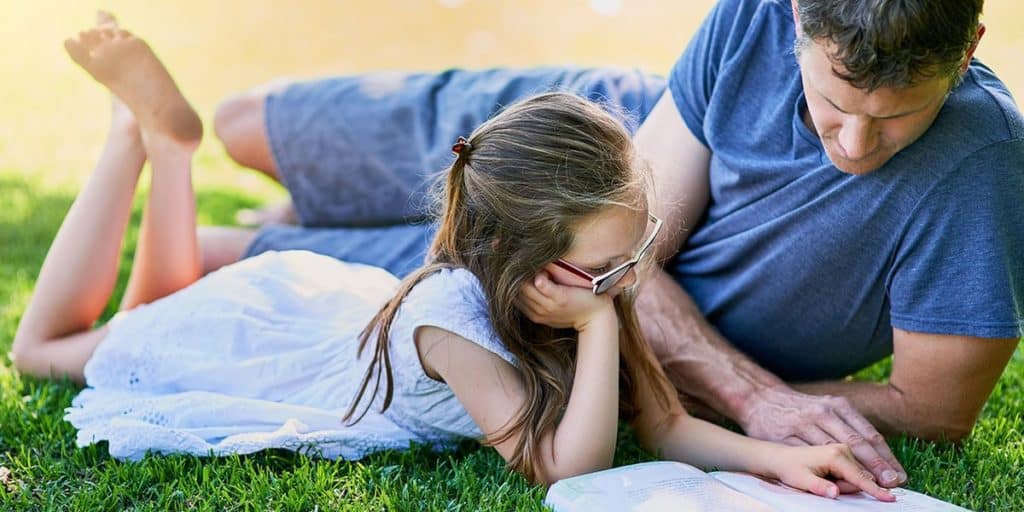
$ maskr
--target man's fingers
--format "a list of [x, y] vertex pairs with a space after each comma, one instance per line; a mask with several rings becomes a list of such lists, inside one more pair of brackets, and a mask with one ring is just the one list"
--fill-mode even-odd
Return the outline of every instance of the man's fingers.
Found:
[[819, 423], [821, 427], [837, 440], [846, 444], [850, 447], [856, 459], [873, 473], [877, 481], [888, 487], [896, 487], [906, 480], [906, 473], [889, 448], [884, 438], [869, 422], [844, 399], [835, 399], [833, 406], [834, 413], [822, 419]]
[[835, 438], [817, 425], [807, 425], [800, 429], [797, 436], [805, 441], [809, 445], [821, 446], [838, 442]]
[[833, 458], [829, 470], [832, 475], [847, 482], [881, 501], [890, 502], [895, 501], [895, 497], [887, 490], [881, 487], [876, 483], [872, 474], [852, 458], [852, 453], [843, 445], [836, 445], [838, 450], [837, 457]]
[[[892, 452], [884, 437], [857, 411], [847, 404], [847, 407], [838, 408], [837, 412], [842, 420], [856, 431], [862, 439], [871, 446], [875, 454], [884, 461], [885, 468], [880, 472], [876, 470], [876, 464], [862, 457], [855, 448], [854, 453], [858, 460], [867, 465], [883, 485], [893, 487], [900, 485], [907, 480], [907, 473]], [[836, 438], [841, 441], [846, 442], [854, 448], [853, 444], [841, 438]], [[885, 470], [891, 470], [894, 474], [885, 474]]]

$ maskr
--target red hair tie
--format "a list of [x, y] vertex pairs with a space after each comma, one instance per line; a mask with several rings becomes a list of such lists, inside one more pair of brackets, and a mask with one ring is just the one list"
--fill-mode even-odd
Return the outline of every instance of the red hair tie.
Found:
[[460, 136], [452, 147], [452, 152], [457, 155], [462, 155], [464, 150], [473, 147], [465, 137]]

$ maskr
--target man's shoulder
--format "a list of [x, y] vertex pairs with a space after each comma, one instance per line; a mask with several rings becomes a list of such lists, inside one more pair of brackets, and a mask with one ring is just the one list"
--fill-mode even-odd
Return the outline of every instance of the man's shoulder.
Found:
[[[990, 69], [975, 60], [970, 67], [961, 84], [952, 91], [938, 116], [921, 140], [906, 150], [909, 162], [931, 162], [927, 167], [936, 178], [953, 173], [970, 172], [975, 156], [989, 151], [992, 147], [1024, 143], [1024, 120], [1009, 91]], [[1024, 156], [1015, 151], [1004, 151], [1001, 158], [1015, 160], [1006, 164], [1024, 168]], [[982, 168], [976, 172], [985, 172]]]
[[963, 109], [973, 111], [977, 114], [985, 116], [989, 121], [986, 127], [997, 140], [992, 142], [1002, 142], [1014, 139], [1024, 139], [1024, 119], [1008, 88], [996, 75], [992, 70], [976, 59], [969, 66], [963, 82], [956, 92], [961, 92]]
[[759, 28], [755, 25], [766, 23], [777, 24], [785, 21], [792, 25], [791, 7], [788, 0], [720, 0], [715, 6], [712, 12], [714, 17], [713, 28], [719, 31], [738, 32], [745, 32], [749, 30]]
[[761, 9], [782, 9], [789, 13], [791, 6], [790, 0], [719, 0], [716, 5], [716, 9], [723, 10], [729, 12], [755, 12]]

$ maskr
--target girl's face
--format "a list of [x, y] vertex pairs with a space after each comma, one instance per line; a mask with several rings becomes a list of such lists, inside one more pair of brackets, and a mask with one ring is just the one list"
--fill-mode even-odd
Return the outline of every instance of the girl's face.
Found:
[[[639, 210], [631, 209], [621, 206], [612, 206], [584, 220], [575, 229], [573, 245], [562, 259], [592, 275], [597, 276], [634, 257], [642, 244], [647, 239], [654, 227], [645, 209]], [[554, 264], [545, 267], [551, 276], [553, 281], [561, 285], [593, 288], [592, 283], [586, 279]], [[634, 267], [606, 293], [613, 297], [636, 282], [636, 271]]]

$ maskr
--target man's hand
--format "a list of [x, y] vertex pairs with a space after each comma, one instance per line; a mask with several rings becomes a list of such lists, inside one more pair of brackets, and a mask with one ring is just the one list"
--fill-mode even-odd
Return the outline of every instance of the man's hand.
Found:
[[794, 391], [780, 379], [756, 364], [729, 344], [703, 317], [691, 298], [663, 271], [659, 270], [639, 293], [637, 309], [645, 335], [671, 381], [677, 388], [737, 422], [750, 437], [794, 445], [821, 445], [839, 442], [849, 446], [859, 463], [870, 470], [882, 486], [896, 486], [906, 480], [906, 472], [896, 460], [878, 430], [844, 398], [812, 395]]
[[883, 486], [892, 487], [899, 485], [907, 480], [906, 472], [894, 456], [882, 435], [843, 397], [809, 395], [795, 391], [784, 385], [761, 388], [753, 394], [745, 414], [737, 419], [747, 435], [760, 439], [780, 442], [795, 446], [840, 443], [849, 446], [855, 458], [874, 475], [875, 479]]

